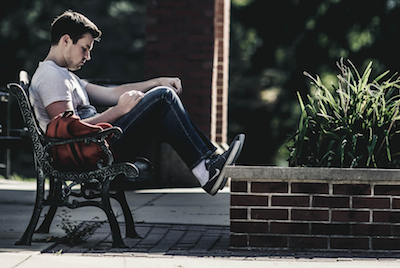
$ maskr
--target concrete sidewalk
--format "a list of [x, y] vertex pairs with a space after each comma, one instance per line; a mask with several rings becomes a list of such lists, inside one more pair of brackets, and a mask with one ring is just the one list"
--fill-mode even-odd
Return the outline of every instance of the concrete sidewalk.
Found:
[[[28, 224], [33, 208], [35, 197], [35, 183], [0, 180], [0, 268], [73, 267], [188, 267], [280, 267], [284, 268], [289, 267], [361, 267], [367, 265], [373, 265], [377, 267], [400, 267], [400, 258], [355, 257], [350, 255], [339, 257], [325, 256], [322, 251], [318, 258], [314, 255], [266, 252], [238, 252], [229, 250], [229, 212], [230, 194], [227, 188], [213, 197], [204, 193], [202, 189], [171, 189], [132, 191], [127, 192], [127, 198], [137, 225], [137, 230], [142, 239], [125, 238], [126, 249], [112, 249], [108, 222], [104, 224], [82, 245], [72, 247], [45, 241], [52, 237], [61, 237], [66, 234], [57, 226], [61, 221], [60, 217], [56, 217], [49, 234], [34, 234], [32, 246], [15, 246], [14, 244], [20, 237]], [[73, 221], [89, 221], [98, 216], [100, 221], [107, 219], [100, 209], [87, 207], [69, 211]], [[123, 220], [121, 215], [121, 229], [124, 230]], [[61, 208], [56, 214], [63, 213]], [[115, 206], [117, 215], [119, 209]]]
[[[137, 191], [127, 191], [126, 196], [134, 217], [135, 222], [141, 223], [186, 224], [229, 226], [229, 200], [230, 196], [227, 188], [216, 196], [212, 196], [205, 194], [203, 190], [199, 188], [186, 189], [145, 190]], [[59, 208], [52, 224], [49, 234], [34, 234], [32, 246], [28, 247], [13, 245], [21, 236], [28, 224], [32, 213], [35, 200], [35, 195], [36, 183], [32, 182], [23, 182], [0, 179], [0, 251], [10, 251], [15, 252], [29, 250], [44, 251], [53, 246], [48, 243], [36, 242], [51, 237], [61, 237], [65, 235], [64, 231], [56, 226], [61, 223], [61, 217], [57, 216], [62, 214], [63, 210], [67, 210], [72, 220], [77, 222], [90, 221], [97, 217], [96, 221], [106, 221], [106, 215], [101, 209], [94, 207], [85, 207], [74, 209]], [[115, 215], [119, 215], [118, 220], [123, 222], [122, 211], [117, 203], [112, 199]], [[100, 229], [105, 229], [109, 228], [108, 222]], [[47, 208], [41, 213], [43, 218]]]

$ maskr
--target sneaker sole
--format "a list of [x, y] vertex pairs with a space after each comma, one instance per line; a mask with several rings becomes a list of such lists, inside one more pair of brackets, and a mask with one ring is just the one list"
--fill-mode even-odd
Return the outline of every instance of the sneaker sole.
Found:
[[[223, 167], [217, 180], [212, 188], [210, 192], [211, 195], [215, 195], [221, 187], [222, 183], [223, 184], [225, 177], [225, 170], [226, 166], [232, 164], [236, 157], [237, 159], [237, 155], [242, 146], [240, 140], [236, 140], [234, 143], [233, 147], [230, 154], [229, 154], [228, 158]], [[226, 179], [225, 182], [226, 184]]]
[[[234, 141], [238, 141], [240, 142], [240, 146], [239, 149], [235, 155], [235, 156], [232, 162], [227, 165], [234, 165], [242, 150], [244, 144], [245, 136], [244, 134], [239, 134], [235, 139]], [[224, 177], [224, 179], [219, 188], [219, 190], [222, 190], [225, 186], [227, 182], [228, 178], [226, 177]]]
[[[238, 135], [237, 135], [234, 141], [238, 141], [240, 142], [240, 146], [238, 150], [234, 156], [234, 157], [230, 163], [227, 164], [230, 165], [234, 165], [240, 155], [241, 152], [244, 144], [245, 139], [245, 135], [244, 134], [240, 134]], [[228, 160], [227, 161], [228, 163]]]
[[224, 179], [219, 188], [219, 190], [222, 190], [225, 186], [227, 182], [228, 178], [226, 177], [224, 177]]

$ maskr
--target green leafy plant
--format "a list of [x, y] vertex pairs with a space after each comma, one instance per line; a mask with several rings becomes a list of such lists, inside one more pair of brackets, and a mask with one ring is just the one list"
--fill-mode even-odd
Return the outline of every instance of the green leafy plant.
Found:
[[86, 222], [79, 224], [75, 221], [71, 221], [71, 216], [67, 210], [63, 210], [62, 215], [58, 215], [62, 219], [60, 224], [56, 225], [65, 231], [66, 235], [61, 239], [61, 243], [64, 243], [72, 246], [80, 244], [86, 241], [86, 239], [92, 235], [98, 227], [100, 227], [104, 222], [96, 222], [93, 220], [98, 220], [98, 217], [96, 217], [90, 222]]
[[341, 167], [396, 168], [400, 167], [400, 142], [399, 113], [400, 99], [399, 95], [400, 81], [396, 74], [384, 79], [389, 75], [388, 71], [371, 80], [372, 61], [361, 76], [356, 67], [348, 60], [346, 64], [342, 58], [337, 64], [340, 73], [337, 77], [337, 85], [333, 85], [334, 94], [323, 84], [318, 76], [314, 77], [306, 73], [304, 74], [310, 78], [317, 91], [311, 96], [307, 95], [308, 103], [306, 104], [298, 93], [301, 110], [301, 116], [298, 129], [286, 144], [290, 152], [289, 161], [289, 166]]

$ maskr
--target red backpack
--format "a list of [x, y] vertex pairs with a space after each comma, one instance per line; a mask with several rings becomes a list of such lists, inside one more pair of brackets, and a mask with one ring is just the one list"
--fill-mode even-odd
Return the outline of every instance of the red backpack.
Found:
[[[71, 171], [82, 170], [89, 170], [97, 168], [97, 162], [104, 157], [104, 153], [99, 145], [94, 143], [85, 144], [85, 142], [83, 141], [78, 142], [53, 146], [51, 149], [51, 153], [53, 158], [53, 166], [58, 169]], [[67, 111], [62, 114], [60, 114], [53, 118], [47, 126], [46, 135], [47, 137], [52, 138], [70, 139], [76, 137], [93, 133], [112, 127], [112, 125], [105, 123], [100, 123], [95, 125], [83, 122], [82, 120], [71, 111]], [[107, 140], [105, 141], [107, 145], [108, 146]]]

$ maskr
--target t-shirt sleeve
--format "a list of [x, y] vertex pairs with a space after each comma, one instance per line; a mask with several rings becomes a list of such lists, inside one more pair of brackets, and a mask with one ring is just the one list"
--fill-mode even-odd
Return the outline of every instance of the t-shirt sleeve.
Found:
[[83, 90], [84, 89], [85, 89], [87, 85], [89, 82], [85, 80], [81, 79], [78, 77], [77, 78]]
[[46, 77], [46, 81], [39, 81], [38, 85], [36, 88], [37, 92], [40, 96], [43, 103], [44, 107], [46, 107], [51, 104], [58, 101], [71, 101], [72, 99], [70, 88], [70, 81], [62, 77], [62, 75], [53, 72], [49, 72]]

